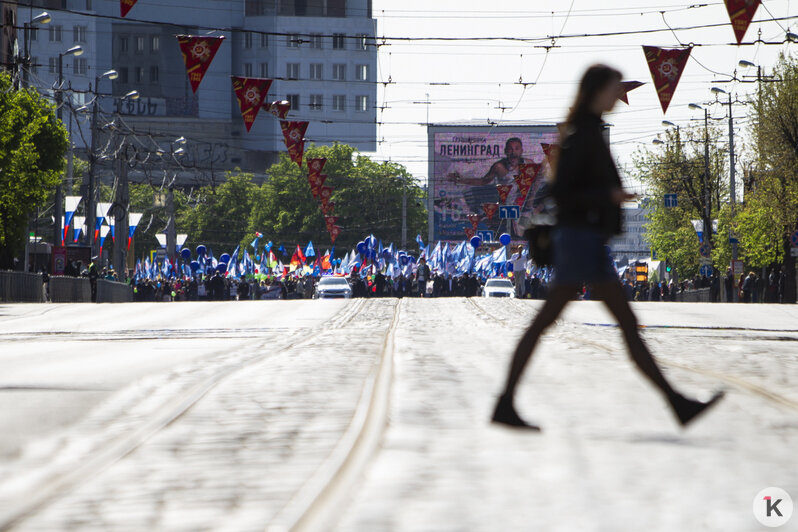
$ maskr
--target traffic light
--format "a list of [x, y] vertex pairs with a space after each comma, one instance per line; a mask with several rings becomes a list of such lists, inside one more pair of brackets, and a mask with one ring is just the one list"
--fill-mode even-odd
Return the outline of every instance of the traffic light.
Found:
[[665, 265], [665, 270], [667, 273], [671, 273], [672, 270], [672, 266], [669, 260], [667, 259], [666, 258]]

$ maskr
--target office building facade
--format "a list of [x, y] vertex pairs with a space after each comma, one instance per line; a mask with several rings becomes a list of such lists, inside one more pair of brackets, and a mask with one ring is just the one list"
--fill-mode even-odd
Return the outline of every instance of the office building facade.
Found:
[[[267, 77], [273, 79], [268, 99], [292, 101], [289, 119], [310, 121], [306, 139], [317, 144], [348, 143], [363, 151], [376, 150], [376, 88], [377, 72], [376, 23], [371, 16], [371, 0], [200, 0], [176, 6], [156, 0], [139, 0], [124, 20], [119, 17], [119, 0], [37, 0], [37, 7], [50, 10], [53, 20], [30, 35], [32, 63], [31, 83], [45, 90], [52, 88], [58, 79], [58, 56], [76, 44], [84, 48], [82, 56], [62, 56], [64, 86], [74, 89], [71, 111], [92, 100], [90, 89], [100, 92], [100, 126], [114, 121], [117, 130], [134, 130], [137, 141], [130, 144], [140, 151], [170, 150], [170, 140], [184, 136], [188, 141], [180, 160], [185, 178], [223, 179], [225, 172], [237, 167], [261, 176], [285, 149], [278, 119], [263, 110], [247, 133], [232, 88], [231, 76]], [[216, 35], [225, 38], [196, 93], [191, 90], [177, 41], [177, 34]], [[92, 144], [89, 113], [64, 113], [64, 121], [71, 124], [73, 143], [78, 154]], [[101, 79], [95, 88], [96, 77], [111, 68], [120, 73], [116, 80]], [[19, 14], [20, 24], [39, 13], [34, 7]], [[137, 101], [122, 98], [135, 89], [141, 96]], [[101, 138], [107, 130], [97, 127]]]

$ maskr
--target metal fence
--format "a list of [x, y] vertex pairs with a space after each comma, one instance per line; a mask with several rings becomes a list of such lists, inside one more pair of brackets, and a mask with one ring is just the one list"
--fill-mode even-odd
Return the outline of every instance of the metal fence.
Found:
[[49, 282], [50, 301], [58, 303], [68, 303], [91, 302], [91, 288], [88, 278], [81, 278], [62, 276], [51, 276]]
[[10, 271], [0, 271], [0, 301], [5, 302], [44, 302], [44, 297], [42, 274]]
[[96, 301], [99, 303], [110, 303], [129, 302], [133, 301], [133, 294], [132, 287], [125, 283], [118, 282], [101, 279], [97, 280], [97, 294]]
[[702, 288], [694, 290], [690, 290], [677, 293], [676, 296], [675, 301], [680, 302], [710, 302], [710, 288]]

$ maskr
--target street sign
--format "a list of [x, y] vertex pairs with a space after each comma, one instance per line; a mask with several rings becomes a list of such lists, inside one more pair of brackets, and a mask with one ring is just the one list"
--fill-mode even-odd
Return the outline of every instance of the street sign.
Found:
[[677, 194], [673, 193], [668, 194], [664, 194], [664, 206], [667, 208], [678, 207], [678, 201]]
[[731, 267], [732, 271], [735, 281], [735, 286], [737, 281], [737, 280], [742, 273], [743, 275], [744, 269], [743, 260], [731, 260]]
[[798, 247], [791, 247], [791, 256], [794, 257], [798, 257]]
[[713, 270], [711, 265], [709, 264], [703, 264], [705, 265], [701, 265], [699, 271], [700, 275], [709, 277], [712, 273]]
[[798, 247], [798, 231], [795, 231], [791, 236], [791, 243], [793, 247]]
[[477, 236], [481, 239], [483, 243], [492, 242], [494, 241], [494, 232], [492, 231], [483, 230], [477, 232]]
[[734, 237], [730, 237], [728, 240], [729, 243], [732, 244], [737, 244], [739, 243], [738, 239]]
[[703, 257], [709, 257], [711, 253], [711, 249], [708, 243], [703, 243], [699, 248], [699, 252], [702, 258]]
[[503, 205], [499, 207], [499, 211], [500, 219], [520, 219], [520, 206], [514, 205]]
[[712, 260], [709, 258], [704, 257], [700, 257], [699, 260], [699, 264], [702, 265], [710, 265], [712, 264]]

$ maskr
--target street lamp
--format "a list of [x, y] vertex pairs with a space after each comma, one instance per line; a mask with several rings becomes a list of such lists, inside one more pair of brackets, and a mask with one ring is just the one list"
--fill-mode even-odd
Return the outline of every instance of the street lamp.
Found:
[[[58, 84], [56, 92], [57, 110], [57, 118], [63, 122], [63, 81], [63, 57], [70, 55], [80, 56], [83, 52], [82, 46], [74, 46], [62, 53], [58, 53]], [[63, 195], [61, 181], [56, 186], [55, 196], [54, 219], [54, 225], [53, 244], [54, 246], [61, 242], [62, 234], [62, 228], [61, 224]], [[71, 145], [71, 137], [70, 139], [70, 147]]]
[[691, 102], [688, 107], [694, 110], [704, 110], [705, 132], [705, 155], [704, 153], [705, 165], [703, 187], [705, 205], [704, 206], [704, 229], [703, 233], [706, 242], [711, 244], [711, 231], [712, 229], [710, 215], [710, 205], [709, 176], [709, 141], [708, 126], [709, 114], [708, 110], [700, 105]]
[[23, 87], [27, 87], [28, 75], [28, 70], [30, 67], [31, 62], [29, 44], [29, 36], [32, 26], [39, 24], [47, 24], [52, 21], [52, 17], [47, 12], [43, 12], [23, 24], [23, 59], [25, 67], [21, 75]]
[[87, 231], [86, 237], [93, 257], [95, 250], [95, 236], [96, 214], [95, 204], [96, 186], [95, 167], [97, 158], [96, 153], [96, 139], [97, 133], [96, 128], [97, 120], [99, 95], [98, 90], [100, 80], [105, 79], [113, 80], [118, 78], [118, 71], [110, 69], [95, 77], [95, 83], [93, 87], [93, 102], [92, 106], [91, 131], [90, 151], [88, 155], [89, 159], [88, 184], [86, 207]]
[[123, 96], [123, 100], [125, 99], [138, 100], [140, 96], [139, 92], [136, 90], [131, 90]]
[[665, 144], [663, 141], [658, 138], [656, 138], [652, 140], [652, 143], [656, 145], [660, 145]]
[[[711, 90], [717, 97], [722, 94], [728, 94], [728, 102], [729, 114], [729, 143], [730, 165], [730, 207], [732, 218], [735, 214], [736, 196], [736, 178], [734, 140], [732, 97], [731, 93], [714, 86]], [[737, 260], [738, 254], [736, 239], [732, 239], [731, 244], [732, 260]], [[740, 66], [744, 66], [743, 61], [740, 61]]]

